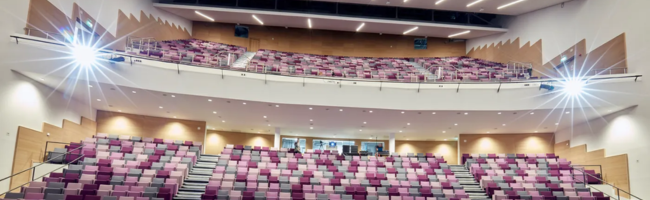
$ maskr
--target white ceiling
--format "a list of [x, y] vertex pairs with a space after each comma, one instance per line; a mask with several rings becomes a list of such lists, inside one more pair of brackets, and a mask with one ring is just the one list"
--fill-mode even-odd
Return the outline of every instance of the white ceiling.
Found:
[[375, 5], [384, 5], [402, 7], [407, 7], [424, 9], [447, 10], [454, 11], [487, 13], [505, 15], [518, 15], [544, 8], [564, 2], [571, 1], [569, 0], [525, 0], [519, 3], [500, 9], [496, 9], [500, 6], [508, 4], [518, 0], [484, 0], [469, 7], [467, 5], [477, 0], [445, 0], [437, 5], [435, 4], [440, 0], [318, 0], [321, 1], [338, 2]]
[[529, 110], [500, 112], [500, 111], [415, 111], [387, 110], [370, 110], [362, 108], [349, 108], [300, 105], [287, 105], [224, 99], [200, 96], [176, 94], [103, 84], [91, 83], [92, 87], [88, 88], [87, 83], [76, 83], [72, 80], [63, 81], [52, 76], [46, 80], [40, 80], [41, 75], [28, 72], [20, 72], [48, 86], [54, 88], [82, 102], [86, 102], [96, 109], [152, 116], [207, 121], [208, 129], [242, 132], [272, 134], [275, 127], [280, 127], [283, 135], [363, 139], [371, 137], [386, 139], [389, 133], [397, 133], [397, 140], [453, 140], [461, 133], [519, 133], [552, 132], [581, 122], [624, 109], [623, 107], [605, 107], [573, 111], [567, 114], [565, 110]]
[[346, 17], [306, 14], [237, 9], [209, 7], [177, 5], [163, 4], [153, 4], [157, 7], [192, 21], [197, 21], [212, 22], [194, 12], [198, 11], [212, 18], [217, 22], [245, 24], [252, 25], [260, 25], [252, 16], [253, 14], [261, 20], [265, 26], [271, 26], [297, 28], [309, 28], [307, 19], [311, 19], [312, 23], [312, 29], [343, 31], [350, 31], [354, 32], [362, 23], [366, 23], [363, 28], [358, 32], [373, 33], [378, 33], [398, 35], [403, 35], [404, 32], [417, 26], [420, 28], [406, 35], [446, 38], [450, 35], [470, 30], [471, 33], [455, 37], [461, 39], [469, 39], [507, 32], [507, 29], [486, 27], [443, 24], [416, 22], [389, 20]]

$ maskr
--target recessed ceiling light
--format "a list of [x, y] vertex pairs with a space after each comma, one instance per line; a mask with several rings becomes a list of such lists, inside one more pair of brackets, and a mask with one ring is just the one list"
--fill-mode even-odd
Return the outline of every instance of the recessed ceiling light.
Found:
[[412, 125], [409, 123], [407, 123], [407, 125]]
[[97, 101], [101, 101], [101, 99], [97, 99]]
[[258, 16], [253, 15], [252, 16], [256, 21], [262, 25], [264, 25], [263, 21], [262, 21], [258, 18], [256, 17]]
[[263, 118], [267, 118], [267, 116], [263, 116]]
[[496, 9], [502, 9], [507, 7], [521, 2], [525, 0], [518, 0], [513, 2], [497, 7], [499, 8]]
[[491, 133], [489, 131], [486, 133]]
[[338, 110], [342, 112], [344, 110], [342, 109]]
[[506, 126], [506, 124], [502, 124], [502, 126]]
[[195, 13], [211, 21], [216, 21], [214, 19], [198, 11], [195, 11]]
[[418, 27], [414, 27], [414, 28], [408, 30], [404, 32], [403, 33], [403, 34], [407, 34], [418, 29]]
[[246, 102], [242, 102], [243, 105], [246, 105]]
[[367, 124], [367, 122], [363, 122], [363, 124]]
[[256, 132], [259, 133], [260, 133], [260, 131]]
[[410, 140], [408, 138], [405, 140]]
[[92, 88], [93, 86], [92, 85], [88, 85], [88, 87]]
[[369, 113], [373, 113], [372, 109], [371, 111], [370, 109]]
[[132, 91], [132, 93], [136, 93], [136, 91]]
[[171, 97], [175, 97], [175, 95], [171, 95]]
[[498, 115], [501, 115], [503, 113], [499, 112], [498, 111]]
[[271, 126], [271, 124], [267, 124], [267, 126]]
[[160, 109], [164, 108], [162, 107], [164, 106], [159, 106]]
[[311, 121], [313, 121], [313, 119], [308, 120]]
[[360, 133], [362, 130], [363, 129], [359, 129]]
[[178, 118], [175, 116], [173, 116], [173, 118]]
[[534, 131], [536, 133], [539, 131]]
[[216, 130], [216, 128], [212, 128], [212, 130]]
[[402, 111], [401, 114], [404, 114], [406, 112]]
[[311, 28], [312, 28], [312, 24], [311, 19], [308, 18], [307, 22], [308, 20], [308, 27]]
[[222, 123], [225, 123], [227, 121], [223, 120], [222, 119]]
[[455, 123], [454, 125], [457, 126], [459, 124]]
[[565, 111], [565, 114], [569, 114], [571, 113], [567, 111], [566, 113]]
[[123, 112], [120, 110], [118, 110], [118, 112]]
[[43, 77], [42, 79], [41, 77], [40, 80], [44, 81]]
[[442, 133], [446, 133], [446, 131], [442, 131]]
[[477, 0], [469, 4], [468, 3], [466, 7], [470, 7], [474, 5], [483, 1], [484, 0]]
[[435, 113], [437, 112], [432, 112], [433, 115], [437, 114]]
[[443, 2], [445, 0], [439, 0], [434, 4], [437, 5]]
[[469, 31], [466, 31], [454, 34], [447, 36], [450, 38], [466, 34], [470, 33], [472, 31], [467, 30]]
[[209, 102], [212, 102], [212, 99], [208, 99]]
[[369, 137], [369, 139], [372, 139], [372, 137]]
[[313, 129], [313, 127], [310, 127], [310, 129]]
[[466, 113], [465, 111], [464, 115], [468, 115], [467, 111]]
[[556, 126], [560, 124], [559, 123], [555, 123]]
[[310, 110], [314, 109], [310, 107], [309, 110]]
[[534, 112], [529, 113], [532, 115], [534, 115]]
[[444, 139], [444, 141], [447, 141], [447, 139]]
[[404, 131], [400, 130], [399, 132], [402, 133]]
[[279, 107], [279, 105], [275, 105], [275, 107]]
[[217, 114], [217, 112], [215, 111], [213, 111], [213, 114]]
[[361, 30], [365, 25], [365, 23], [362, 23], [356, 30], [357, 32]]

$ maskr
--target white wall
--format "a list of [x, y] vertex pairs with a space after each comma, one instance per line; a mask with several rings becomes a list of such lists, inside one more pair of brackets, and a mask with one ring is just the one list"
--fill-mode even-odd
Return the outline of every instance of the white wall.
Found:
[[117, 29], [118, 10], [122, 10], [128, 17], [132, 13], [140, 22], [140, 12], [143, 11], [148, 15], [150, 14], [172, 23], [188, 30], [191, 35], [192, 31], [192, 22], [169, 12], [153, 7], [153, 0], [48, 0], [54, 5], [62, 11], [69, 17], [72, 15], [73, 3], [76, 3], [110, 32], [115, 37]]
[[[10, 70], [30, 62], [13, 59], [8, 52], [13, 52], [14, 42], [8, 38], [11, 33], [21, 33], [25, 25], [29, 1], [15, 0], [13, 1], [2, 1], [0, 7], [0, 41], [0, 157], [4, 161], [0, 166], [0, 178], [8, 177], [11, 172], [18, 126], [22, 126], [37, 130], [41, 130], [44, 122], [59, 126], [61, 126], [63, 118], [80, 124], [81, 115], [94, 120], [95, 110], [84, 104], [64, 98], [61, 93], [55, 92], [50, 88]], [[9, 186], [9, 180], [0, 182], [0, 192], [5, 192]], [[26, 54], [29, 52], [21, 52]]]
[[[498, 42], [519, 37], [522, 45], [529, 41], [534, 42], [542, 38], [543, 62], [547, 62], [582, 39], [586, 39], [587, 48], [588, 52], [622, 33], [626, 33], [628, 64], [629, 71], [648, 76], [648, 64], [647, 59], [650, 54], [650, 38], [648, 34], [650, 30], [649, 13], [650, 1], [644, 0], [575, 0], [565, 4], [564, 8], [558, 5], [512, 18], [508, 23], [509, 33], [469, 40], [467, 44], [468, 50], [474, 47]], [[641, 82], [628, 92], [620, 92], [615, 88], [611, 89], [606, 96], [616, 98], [629, 98], [637, 102], [639, 106], [607, 116], [557, 132], [556, 137], [556, 142], [571, 140], [571, 146], [587, 144], [588, 150], [605, 149], [607, 155], [628, 154], [629, 161], [631, 193], [642, 198], [650, 198], [650, 173], [646, 170], [650, 168], [650, 160], [647, 155], [650, 151], [650, 127], [648, 123], [650, 119], [650, 82]]]

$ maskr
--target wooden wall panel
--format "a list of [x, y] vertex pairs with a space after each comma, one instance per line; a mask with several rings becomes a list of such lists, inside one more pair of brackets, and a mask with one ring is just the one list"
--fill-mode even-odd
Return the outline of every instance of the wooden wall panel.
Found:
[[199, 121], [176, 119], [156, 117], [123, 113], [113, 112], [98, 110], [97, 113], [97, 132], [111, 134], [137, 136], [143, 137], [158, 138], [189, 141], [204, 142], [206, 122], [204, 121]]
[[554, 135], [553, 133], [536, 133], [534, 134], [460, 134], [459, 138], [460, 144], [460, 150], [459, 154], [465, 154], [480, 153], [484, 154], [491, 153], [553, 153]]
[[457, 141], [409, 141], [397, 140], [395, 146], [396, 144], [396, 152], [399, 153], [441, 153], [448, 164], [454, 165], [458, 164], [458, 154]]
[[[78, 16], [83, 23], [89, 19], [94, 23], [95, 32], [101, 36], [101, 44], [107, 48], [113, 49], [124, 50], [126, 37], [131, 35], [137, 37], [153, 37], [157, 40], [190, 39], [192, 35], [186, 30], [152, 15], [147, 16], [142, 10], [139, 17], [131, 15], [127, 16], [120, 9], [118, 12], [117, 25], [117, 31], [115, 36], [107, 32], [107, 30], [102, 24], [95, 24], [96, 20], [75, 3], [73, 5], [73, 11], [72, 18], [68, 18], [65, 14], [53, 5], [47, 0], [31, 0], [27, 20], [27, 27], [50, 32], [58, 32], [65, 29], [72, 31]], [[32, 31], [32, 35], [41, 37], [45, 37], [45, 34]]]
[[[573, 68], [573, 64], [576, 64], [576, 66], [581, 66], [585, 59], [587, 54], [586, 44], [586, 40], [584, 39], [574, 45], [570, 47], [552, 59], [543, 66], [540, 72], [547, 75], [552, 77], [556, 77], [561, 76], [556, 72], [555, 67], [561, 64], [561, 60], [564, 55], [568, 58], [575, 57], [575, 60], [567, 66], [569, 70]], [[562, 68], [562, 72], [568, 69]]]
[[606, 43], [592, 50], [586, 57], [584, 61], [584, 66], [585, 70], [590, 69], [594, 69], [603, 70], [606, 72], [595, 72], [593, 73], [610, 74], [608, 69], [612, 69], [612, 73], [622, 73], [626, 72], [627, 66], [626, 35], [627, 34], [623, 33], [618, 36], [612, 39]]
[[224, 131], [208, 130], [206, 135], [205, 150], [206, 154], [221, 154], [222, 151], [227, 144], [243, 145], [269, 147], [273, 147], [274, 143], [274, 135], [270, 134], [253, 134], [249, 133], [229, 132]]
[[[513, 61], [527, 63], [531, 63], [534, 69], [542, 69], [542, 40], [539, 40], [532, 44], [529, 42], [520, 47], [520, 39], [518, 38], [512, 41], [509, 40], [504, 43], [500, 42], [497, 44], [487, 44], [478, 48], [474, 48], [469, 51], [467, 55], [470, 57], [483, 59], [503, 63], [507, 63]], [[533, 73], [533, 76], [542, 75]]]
[[[12, 174], [17, 173], [31, 167], [34, 162], [42, 162], [46, 155], [46, 152], [51, 151], [57, 147], [63, 147], [64, 145], [49, 144], [47, 150], [45, 147], [47, 141], [66, 142], [64, 143], [75, 142], [79, 142], [87, 137], [91, 137], [96, 134], [96, 123], [89, 119], [81, 117], [81, 125], [67, 120], [63, 120], [63, 126], [59, 127], [50, 124], [44, 123], [41, 131], [31, 129], [20, 126], [18, 128], [17, 137], [12, 169]], [[10, 184], [12, 189], [13, 188], [28, 182], [31, 180], [31, 172], [26, 172], [12, 178]]]
[[[629, 192], [630, 192], [629, 172], [628, 159], [627, 154], [606, 157], [605, 149], [601, 149], [592, 151], [587, 151], [587, 147], [585, 144], [573, 147], [570, 146], [570, 141], [564, 141], [554, 144], [555, 154], [572, 162], [573, 165], [598, 165], [602, 166], [602, 177], [606, 182]], [[596, 170], [597, 173], [600, 169], [597, 167], [593, 166], [585, 168]], [[626, 194], [622, 193], [621, 196], [630, 197]]]
[[335, 31], [302, 29], [249, 25], [249, 37], [245, 38], [234, 37], [234, 30], [235, 24], [199, 22], [193, 22], [193, 34], [194, 38], [247, 47], [250, 45], [249, 38], [257, 38], [260, 42], [259, 49], [268, 49], [289, 52], [294, 52], [314, 54], [347, 56], [370, 57], [434, 57], [465, 56], [465, 42], [453, 43], [446, 43], [447, 39], [437, 38], [428, 38], [428, 49], [424, 50], [415, 50], [413, 44], [415, 36], [389, 35]]

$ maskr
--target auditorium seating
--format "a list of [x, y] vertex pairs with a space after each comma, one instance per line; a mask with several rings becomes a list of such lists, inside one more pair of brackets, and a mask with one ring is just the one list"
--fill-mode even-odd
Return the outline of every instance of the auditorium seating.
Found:
[[70, 143], [63, 152], [70, 151], [74, 154], [66, 155], [65, 162], [71, 164], [61, 173], [54, 172], [43, 178], [41, 182], [32, 182], [20, 191], [26, 196], [43, 197], [39, 199], [57, 199], [61, 198], [78, 200], [95, 199], [103, 199], [110, 196], [133, 200], [152, 197], [164, 200], [171, 200], [200, 156], [201, 142], [185, 141], [154, 138], [147, 138], [112, 135], [99, 133], [92, 138], [87, 138], [78, 143]]
[[227, 145], [223, 151], [215, 167], [212, 172], [201, 198], [205, 200], [220, 199], [227, 196], [245, 199], [383, 199], [433, 199], [438, 198], [461, 199], [469, 198], [443, 158], [430, 153], [426, 154], [406, 154], [387, 157], [343, 156], [334, 151], [308, 150], [305, 154], [291, 153], [291, 149], [277, 149], [265, 147], [254, 147], [239, 145]]
[[265, 50], [263, 49], [258, 51], [250, 62], [248, 71], [271, 73], [276, 73], [284, 75], [315, 76], [320, 76], [346, 78], [355, 78], [385, 80], [408, 82], [421, 82], [425, 81], [425, 76], [420, 72], [404, 58], [386, 58], [352, 57], [324, 55], [318, 55], [298, 53], [284, 52], [272, 50]]
[[[418, 64], [427, 69], [432, 73], [437, 75], [442, 74], [440, 81], [479, 81], [483, 82], [506, 81], [511, 81], [531, 79], [536, 79], [539, 77], [531, 77], [527, 75], [525, 70], [521, 69], [516, 70], [513, 68], [508, 69], [508, 68], [505, 64], [474, 58], [466, 57], [446, 57], [442, 58], [438, 57], [430, 58], [419, 58], [415, 59]], [[442, 72], [438, 72], [440, 66], [442, 68]]]
[[188, 39], [186, 40], [173, 40], [158, 42], [142, 43], [134, 42], [133, 47], [135, 49], [141, 49], [139, 53], [131, 51], [127, 53], [144, 56], [161, 59], [162, 61], [201, 66], [208, 67], [228, 67], [233, 64], [235, 60], [242, 56], [246, 51], [245, 47], [212, 42], [195, 39]]
[[[559, 199], [580, 199], [584, 197], [586, 199], [602, 197], [602, 193], [596, 193], [592, 196], [589, 189], [585, 185], [585, 177], [588, 184], [597, 184], [601, 183], [597, 179], [587, 176], [583, 176], [584, 169], [575, 169], [570, 162], [551, 153], [546, 154], [543, 153], [539, 154], [463, 154], [463, 161], [465, 165], [470, 171], [480, 185], [485, 191], [488, 196], [493, 196], [493, 199], [531, 199], [551, 197]], [[586, 170], [587, 173], [597, 175], [594, 171]], [[590, 182], [592, 178], [596, 182]]]

